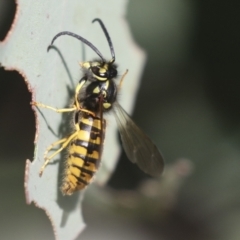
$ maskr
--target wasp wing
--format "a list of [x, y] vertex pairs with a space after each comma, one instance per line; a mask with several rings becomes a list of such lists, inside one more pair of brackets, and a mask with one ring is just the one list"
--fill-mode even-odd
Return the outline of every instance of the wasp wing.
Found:
[[119, 103], [115, 102], [114, 107], [114, 113], [120, 134], [124, 150], [125, 150], [126, 154], [131, 162], [136, 163], [142, 171], [154, 177], [158, 176], [162, 173], [164, 165], [163, 157], [157, 148], [155, 144], [151, 141], [149, 137], [145, 135], [139, 127], [138, 127]]

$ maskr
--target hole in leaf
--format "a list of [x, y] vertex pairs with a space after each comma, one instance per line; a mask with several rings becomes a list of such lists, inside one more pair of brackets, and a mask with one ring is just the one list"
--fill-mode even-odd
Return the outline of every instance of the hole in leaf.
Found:
[[28, 158], [32, 159], [33, 155], [35, 127], [35, 121], [34, 114], [31, 108], [30, 104], [31, 98], [31, 94], [28, 90], [25, 82], [22, 76], [16, 71], [7, 71], [0, 67], [0, 147], [0, 159], [12, 159], [21, 160], [25, 161]]
[[9, 1], [0, 1], [0, 41], [3, 41], [7, 34], [10, 29], [14, 19], [14, 17], [16, 13], [16, 5], [15, 1], [11, 0], [7, 0]]
[[[33, 155], [35, 127], [35, 117], [30, 105], [31, 95], [23, 78], [17, 71], [7, 71], [0, 67], [0, 187], [2, 192], [0, 208], [0, 221], [2, 224], [0, 239], [34, 239], [35, 236], [43, 233], [42, 239], [53, 239], [53, 236], [51, 228], [44, 213], [35, 207], [26, 205], [26, 201], [23, 187], [25, 162], [27, 158], [32, 159]], [[22, 230], [27, 226], [30, 227], [25, 231]], [[34, 215], [34, 221], [31, 219]]]

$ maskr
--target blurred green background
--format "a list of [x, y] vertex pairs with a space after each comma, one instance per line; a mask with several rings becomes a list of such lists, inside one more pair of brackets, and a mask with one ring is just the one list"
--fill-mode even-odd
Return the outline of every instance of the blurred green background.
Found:
[[[209, 240], [240, 239], [240, 187], [240, 123], [240, 82], [239, 66], [240, 60], [240, 3], [235, 0], [230, 2], [224, 1], [178, 0], [158, 1], [129, 0], [127, 16], [135, 41], [146, 51], [148, 56], [137, 100], [133, 118], [156, 143], [165, 157], [166, 165], [174, 164], [178, 158], [187, 158], [193, 163], [193, 172], [186, 180], [174, 197], [176, 204], [164, 214], [151, 220], [138, 217], [134, 219], [107, 213], [89, 204], [84, 204], [84, 213], [88, 228], [79, 239], [130, 239]], [[25, 160], [33, 158], [33, 144], [35, 128], [34, 116], [29, 104], [31, 97], [21, 76], [15, 72], [7, 72], [0, 68], [0, 167], [0, 239], [54, 239], [49, 221], [42, 210], [26, 205], [23, 187]], [[134, 190], [146, 176], [134, 165], [129, 162], [123, 153], [116, 170], [109, 183], [109, 187], [120, 190]], [[16, 9], [13, 1], [0, 0], [0, 39], [3, 40], [11, 24]]]

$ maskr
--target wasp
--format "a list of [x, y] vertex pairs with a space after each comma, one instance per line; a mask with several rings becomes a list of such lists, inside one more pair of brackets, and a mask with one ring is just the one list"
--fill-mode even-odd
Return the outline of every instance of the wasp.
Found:
[[[106, 122], [103, 116], [104, 112], [110, 111], [112, 108], [115, 117], [124, 149], [130, 161], [137, 164], [142, 171], [152, 176], [158, 176], [162, 173], [164, 164], [163, 157], [154, 143], [142, 131], [134, 122], [127, 113], [117, 101], [117, 97], [118, 91], [128, 70], [123, 75], [117, 87], [115, 80], [118, 74], [117, 67], [115, 63], [115, 51], [109, 34], [105, 26], [101, 20], [97, 18], [92, 22], [98, 22], [104, 33], [108, 43], [112, 57], [110, 61], [106, 61], [100, 51], [94, 45], [84, 38], [74, 33], [67, 31], [59, 32], [52, 40], [50, 47], [57, 38], [63, 35], [68, 35], [81, 41], [93, 50], [100, 58], [99, 60], [82, 62], [80, 64], [85, 73], [76, 86], [73, 104], [68, 108], [59, 109], [37, 102], [32, 102], [32, 105], [49, 109], [59, 113], [72, 112], [74, 113], [73, 121], [74, 125], [73, 133], [66, 137], [51, 144], [47, 149], [44, 155], [45, 161], [40, 170], [40, 177], [45, 168], [52, 159], [64, 149], [68, 147], [68, 158], [67, 158], [63, 181], [61, 189], [63, 194], [70, 195], [76, 191], [84, 189], [91, 181], [98, 168], [101, 158], [102, 153], [106, 127]], [[56, 145], [60, 145], [59, 149], [55, 150], [52, 154], [48, 154]]]

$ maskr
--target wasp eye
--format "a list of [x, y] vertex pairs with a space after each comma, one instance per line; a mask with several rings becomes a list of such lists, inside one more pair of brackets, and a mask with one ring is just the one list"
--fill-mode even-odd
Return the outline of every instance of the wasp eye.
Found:
[[105, 78], [109, 77], [108, 76], [108, 71], [105, 69], [101, 67], [95, 67], [97, 66], [91, 68], [91, 69], [94, 75], [98, 77]]
[[112, 69], [109, 69], [108, 73], [108, 77], [111, 78], [112, 78], [116, 77], [117, 73], [117, 70], [114, 68], [110, 68]]
[[100, 68], [98, 67], [91, 67], [91, 69], [94, 75], [99, 76], [104, 76], [104, 73], [100, 73]]

